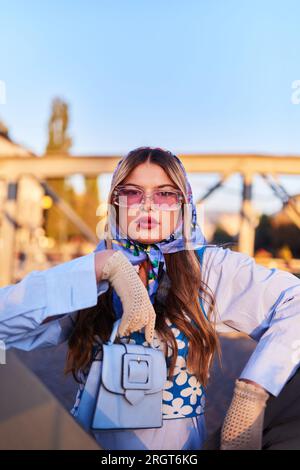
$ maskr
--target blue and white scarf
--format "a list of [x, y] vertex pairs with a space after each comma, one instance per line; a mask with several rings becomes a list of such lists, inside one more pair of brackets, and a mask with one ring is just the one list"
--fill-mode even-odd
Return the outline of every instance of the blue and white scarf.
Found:
[[[163, 269], [166, 270], [166, 266], [164, 257], [164, 253], [172, 253], [187, 249], [182, 233], [182, 225], [178, 226], [176, 230], [167, 238], [155, 243], [146, 245], [127, 237], [123, 235], [119, 227], [115, 225], [114, 220], [111, 220], [112, 248], [116, 250], [121, 250], [127, 257], [133, 265], [138, 265], [146, 259], [150, 261], [151, 268], [148, 273], [148, 293], [152, 302], [158, 286], [158, 280], [159, 268], [162, 264]], [[197, 222], [197, 214], [193, 199], [192, 189], [187, 177], [186, 172], [182, 163], [177, 156], [174, 155], [182, 168], [185, 175], [187, 195], [187, 205], [186, 210], [191, 210], [191, 225], [189, 233], [188, 248], [195, 250], [206, 244], [205, 238]], [[105, 240], [101, 240], [94, 251], [100, 251], [106, 249]], [[114, 172], [115, 173], [123, 160], [120, 160]]]

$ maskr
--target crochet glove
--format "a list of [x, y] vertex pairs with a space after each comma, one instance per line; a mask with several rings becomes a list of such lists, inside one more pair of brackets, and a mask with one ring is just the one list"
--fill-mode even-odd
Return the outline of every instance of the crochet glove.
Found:
[[221, 450], [260, 450], [262, 446], [262, 439], [264, 415], [266, 405], [269, 395], [266, 391], [246, 382], [240, 380], [236, 380], [233, 398], [224, 421], [221, 432]]
[[118, 330], [119, 336], [128, 335], [132, 332], [137, 331], [145, 327], [145, 338], [150, 344], [153, 340], [156, 316], [155, 311], [149, 297], [147, 290], [135, 269], [126, 256], [118, 249], [113, 255], [109, 257], [102, 269], [102, 279], [107, 279], [111, 284], [120, 298], [123, 306], [123, 315]]

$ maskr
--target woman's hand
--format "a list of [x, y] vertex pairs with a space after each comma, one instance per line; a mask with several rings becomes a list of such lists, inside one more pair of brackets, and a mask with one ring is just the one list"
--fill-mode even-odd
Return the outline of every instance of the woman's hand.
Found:
[[106, 262], [116, 251], [117, 250], [110, 249], [106, 249], [102, 251], [100, 251], [95, 253], [95, 269], [97, 282], [100, 282], [102, 279], [102, 271], [104, 266]]
[[153, 340], [156, 316], [155, 311], [151, 302], [147, 291], [143, 283], [134, 267], [123, 253], [119, 250], [105, 250], [95, 254], [95, 265], [97, 281], [104, 280], [108, 280], [112, 285], [121, 300], [123, 308], [123, 313], [118, 332], [121, 336], [128, 335], [132, 332], [137, 331], [145, 327], [145, 338], [150, 344]]
[[221, 450], [260, 450], [262, 446], [262, 441], [263, 425], [266, 403], [269, 397], [268, 392], [258, 385], [250, 381], [236, 380], [233, 398], [224, 420], [221, 433]]

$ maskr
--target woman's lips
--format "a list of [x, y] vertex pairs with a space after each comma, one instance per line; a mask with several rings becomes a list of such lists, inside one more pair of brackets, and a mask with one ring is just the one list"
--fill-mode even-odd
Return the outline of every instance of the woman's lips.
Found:
[[148, 229], [156, 227], [158, 224], [158, 222], [154, 219], [150, 217], [149, 218], [145, 217], [140, 219], [137, 222], [141, 228], [145, 228]]

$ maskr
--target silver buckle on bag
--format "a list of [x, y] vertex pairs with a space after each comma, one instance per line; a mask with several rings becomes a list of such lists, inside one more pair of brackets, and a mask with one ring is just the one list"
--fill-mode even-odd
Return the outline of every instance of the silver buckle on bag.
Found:
[[152, 357], [151, 355], [135, 354], [125, 353], [123, 356], [123, 389], [152, 389], [153, 368]]

